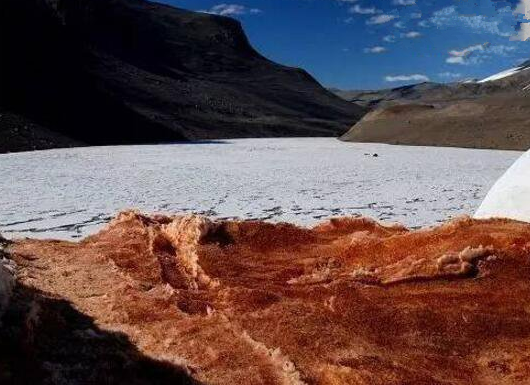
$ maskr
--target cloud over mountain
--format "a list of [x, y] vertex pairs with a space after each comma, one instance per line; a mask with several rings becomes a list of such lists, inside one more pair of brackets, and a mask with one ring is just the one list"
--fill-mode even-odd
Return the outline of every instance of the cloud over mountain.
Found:
[[517, 51], [517, 47], [510, 45], [492, 45], [488, 43], [474, 45], [460, 50], [455, 49], [448, 52], [449, 56], [446, 60], [446, 63], [451, 64], [455, 64], [468, 65], [481, 63], [484, 59], [496, 56], [507, 56]]
[[390, 82], [401, 82], [405, 81], [422, 82], [426, 82], [430, 80], [426, 75], [418, 74], [412, 74], [410, 75], [385, 76], [385, 81]]
[[255, 8], [248, 8], [245, 6], [237, 4], [228, 4], [224, 3], [213, 6], [210, 10], [204, 10], [201, 12], [225, 16], [234, 16], [248, 14], [257, 14], [263, 12], [259, 9]]

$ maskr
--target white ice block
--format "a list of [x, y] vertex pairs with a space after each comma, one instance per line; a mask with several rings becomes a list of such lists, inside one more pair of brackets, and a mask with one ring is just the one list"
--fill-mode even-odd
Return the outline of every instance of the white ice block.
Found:
[[481, 219], [499, 217], [512, 219], [526, 222], [530, 222], [530, 149], [520, 157], [505, 173], [494, 185], [488, 193], [475, 215], [475, 218]]

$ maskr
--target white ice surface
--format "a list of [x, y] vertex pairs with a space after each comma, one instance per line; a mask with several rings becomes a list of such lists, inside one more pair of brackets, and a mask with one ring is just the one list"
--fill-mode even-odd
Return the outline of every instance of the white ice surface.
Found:
[[0, 232], [9, 237], [61, 238], [71, 239], [95, 232], [119, 210], [136, 207], [145, 212], [198, 213], [221, 218], [232, 217], [288, 221], [308, 225], [333, 216], [360, 214], [391, 222], [398, 221], [410, 226], [430, 225], [451, 217], [473, 213], [488, 190], [521, 153], [515, 152], [448, 148], [416, 147], [344, 143], [332, 138], [307, 138], [303, 139], [257, 139], [229, 140], [211, 143], [140, 146], [101, 147], [54, 150], [0, 155]]
[[503, 217], [528, 222], [530, 222], [530, 150], [521, 156], [506, 172], [495, 184], [489, 192], [477, 211], [475, 217], [480, 218]]

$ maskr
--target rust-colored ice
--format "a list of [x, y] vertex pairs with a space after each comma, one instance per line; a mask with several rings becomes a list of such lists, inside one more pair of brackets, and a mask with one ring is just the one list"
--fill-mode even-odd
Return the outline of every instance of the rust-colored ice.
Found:
[[208, 384], [530, 384], [530, 225], [514, 221], [458, 219], [436, 228], [412, 231], [400, 226], [385, 226], [364, 218], [333, 219], [309, 230], [292, 225], [257, 222], [215, 221], [200, 217], [145, 216], [134, 212], [124, 212], [100, 233], [77, 243], [52, 241], [20, 240], [9, 248], [18, 267], [18, 283], [51, 297], [64, 299], [102, 330], [123, 332], [142, 355], [184, 369], [190, 378]]

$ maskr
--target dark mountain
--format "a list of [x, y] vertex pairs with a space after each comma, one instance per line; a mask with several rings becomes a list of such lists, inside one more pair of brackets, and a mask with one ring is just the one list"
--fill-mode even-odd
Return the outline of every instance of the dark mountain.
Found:
[[378, 142], [394, 144], [425, 145], [524, 150], [530, 147], [530, 61], [514, 69], [505, 71], [480, 81], [448, 84], [426, 83], [373, 92], [350, 92], [345, 96], [356, 102], [369, 107], [373, 110], [349, 130], [341, 139], [358, 142]]
[[[305, 71], [276, 64], [263, 57], [251, 47], [239, 22], [229, 18], [192, 12], [142, 0], [1, 0], [0, 8], [0, 108], [29, 122], [25, 127], [39, 127], [37, 136], [48, 135], [48, 144], [27, 142], [26, 149], [65, 146], [64, 141], [54, 141], [50, 132], [57, 133], [58, 137], [72, 139], [71, 144], [106, 144], [139, 143], [238, 137], [285, 136], [337, 136], [342, 133], [363, 114], [362, 108], [343, 101], [322, 87]], [[0, 137], [12, 137], [21, 127], [6, 123], [0, 125]], [[11, 149], [7, 143], [2, 150]], [[12, 150], [24, 149], [17, 145]]]
[[54, 131], [48, 129], [37, 124], [33, 121], [25, 117], [6, 110], [0, 107], [0, 153], [54, 148], [59, 147], [81, 146], [86, 144], [78, 141]]

